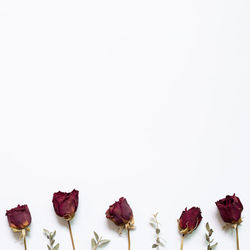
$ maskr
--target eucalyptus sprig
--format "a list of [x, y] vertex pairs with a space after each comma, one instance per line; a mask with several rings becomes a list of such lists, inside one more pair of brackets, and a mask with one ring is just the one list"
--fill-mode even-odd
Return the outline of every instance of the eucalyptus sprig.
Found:
[[94, 230], [94, 239], [93, 237], [91, 241], [92, 249], [92, 250], [96, 250], [98, 247], [103, 246], [109, 243], [111, 241], [107, 239], [103, 239], [101, 235], [100, 237]]
[[164, 245], [162, 241], [162, 238], [160, 236], [161, 231], [159, 227], [160, 225], [160, 224], [157, 217], [159, 213], [158, 212], [154, 214], [153, 215], [153, 216], [150, 221], [150, 225], [155, 229], [156, 237], [155, 243], [153, 243], [152, 248], [157, 248], [155, 249], [159, 250], [160, 246], [162, 246], [163, 248]]
[[52, 232], [48, 231], [50, 230], [45, 229], [43, 230], [45, 234], [49, 241], [49, 245], [47, 245], [48, 249], [49, 250], [58, 250], [60, 245], [59, 244], [58, 242], [54, 247], [55, 241], [55, 239], [54, 238], [56, 234], [56, 231]]
[[207, 250], [211, 250], [217, 246], [219, 244], [217, 243], [212, 244], [214, 241], [214, 239], [211, 239], [211, 237], [213, 233], [213, 231], [210, 227], [208, 221], [206, 224], [206, 229], [208, 233], [206, 233], [206, 240], [208, 244], [207, 249]]

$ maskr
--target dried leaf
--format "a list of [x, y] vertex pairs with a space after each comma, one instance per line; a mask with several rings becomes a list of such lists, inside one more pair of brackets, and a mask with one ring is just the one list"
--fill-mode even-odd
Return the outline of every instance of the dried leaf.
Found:
[[210, 231], [210, 227], [208, 221], [206, 224], [206, 228], [208, 232]]
[[104, 239], [99, 242], [99, 246], [102, 246], [109, 243], [111, 241], [109, 240]]
[[206, 234], [206, 240], [209, 244], [210, 242], [210, 240], [209, 235]]
[[94, 231], [95, 238], [97, 242], [99, 241], [99, 237], [97, 233]]
[[215, 248], [218, 244], [219, 243], [217, 243], [213, 244], [211, 247], [210, 245], [211, 249]]
[[58, 250], [59, 248], [59, 243], [57, 243], [57, 245], [52, 249], [54, 250]]
[[92, 249], [95, 249], [97, 246], [97, 244], [94, 238], [91, 240]]
[[155, 218], [158, 216], [159, 212], [158, 212], [153, 215]]
[[52, 232], [50, 232], [46, 229], [43, 230], [45, 234], [49, 241], [50, 245], [47, 245], [48, 249], [49, 250], [58, 250], [59, 248], [59, 244], [57, 244], [54, 248], [53, 246], [55, 242], [56, 241], [52, 238], [54, 238], [56, 234], [56, 231]]
[[47, 235], [49, 235], [49, 231], [47, 229], [43, 229], [44, 233]]
[[55, 242], [54, 238], [51, 242], [52, 247], [53, 246]]
[[156, 228], [156, 225], [154, 223], [150, 222], [149, 224], [153, 227]]
[[211, 250], [217, 246], [217, 243], [216, 243], [212, 245], [211, 245], [214, 241], [214, 239], [209, 238], [212, 236], [213, 232], [213, 231], [210, 227], [208, 223], [206, 223], [206, 228], [208, 232], [208, 234], [206, 234], [206, 240], [208, 243], [207, 250]]
[[56, 234], [56, 231], [54, 231], [52, 235], [52, 238], [54, 238]]

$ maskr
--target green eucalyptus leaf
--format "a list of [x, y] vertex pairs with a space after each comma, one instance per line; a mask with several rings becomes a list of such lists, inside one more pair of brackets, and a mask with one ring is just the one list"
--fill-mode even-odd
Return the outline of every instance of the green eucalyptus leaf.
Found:
[[53, 250], [58, 250], [59, 248], [59, 243], [57, 243], [55, 247], [54, 246]]
[[212, 245], [211, 248], [211, 249], [215, 248], [218, 244], [219, 243], [216, 243]]
[[99, 237], [97, 233], [94, 231], [95, 238], [97, 242], [99, 241]]
[[97, 244], [94, 238], [91, 240], [91, 243], [92, 249], [95, 249], [97, 245]]
[[209, 236], [212, 236], [213, 232], [213, 230], [211, 228], [209, 231]]
[[43, 229], [44, 233], [47, 235], [49, 235], [49, 231], [47, 229]]
[[54, 238], [56, 234], [56, 231], [54, 231], [52, 235], [52, 238]]
[[209, 235], [206, 234], [206, 240], [209, 244], [210, 240]]
[[102, 246], [109, 243], [111, 241], [109, 240], [104, 239], [99, 242], [99, 246]]

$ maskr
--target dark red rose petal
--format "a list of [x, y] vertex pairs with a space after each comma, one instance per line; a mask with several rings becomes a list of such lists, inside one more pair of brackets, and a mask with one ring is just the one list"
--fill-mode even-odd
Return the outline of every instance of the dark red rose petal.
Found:
[[224, 222], [233, 224], [237, 223], [236, 224], [241, 222], [241, 214], [243, 210], [243, 206], [239, 198], [234, 194], [233, 196], [230, 196], [228, 195], [224, 198], [216, 202], [216, 205]]
[[23, 206], [18, 205], [17, 207], [6, 211], [6, 215], [8, 220], [8, 222], [11, 228], [15, 229], [20, 230], [27, 228], [31, 223], [31, 215], [29, 209], [27, 205], [21, 205]]
[[200, 208], [196, 207], [192, 207], [191, 209], [187, 210], [187, 208], [183, 211], [179, 220], [179, 227], [181, 231], [184, 231], [185, 229], [185, 233], [190, 233], [198, 227], [202, 219], [201, 212]]
[[73, 218], [76, 211], [77, 211], [78, 205], [78, 197], [79, 191], [75, 190], [71, 191], [73, 192], [68, 193], [59, 191], [60, 192], [54, 193], [52, 202], [53, 202], [54, 209], [57, 215], [66, 219], [69, 220]]
[[127, 201], [124, 197], [120, 198], [118, 202], [116, 202], [112, 205], [109, 208], [106, 212], [106, 217], [111, 220], [117, 225], [119, 226], [123, 226], [132, 221], [133, 219], [133, 214], [132, 210], [127, 202]]

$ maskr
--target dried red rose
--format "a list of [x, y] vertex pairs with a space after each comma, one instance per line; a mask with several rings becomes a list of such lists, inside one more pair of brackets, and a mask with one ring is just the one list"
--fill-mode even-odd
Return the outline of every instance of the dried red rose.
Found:
[[53, 202], [54, 209], [57, 215], [66, 219], [66, 220], [70, 220], [74, 217], [76, 210], [77, 212], [78, 204], [78, 197], [79, 191], [78, 191], [74, 189], [72, 192], [68, 193], [59, 191], [59, 192], [54, 193], [52, 202]]
[[243, 208], [243, 206], [239, 198], [234, 194], [233, 196], [231, 196], [227, 195], [225, 198], [220, 200], [216, 202], [216, 206], [218, 207], [220, 214], [224, 222], [234, 224], [239, 224], [243, 221], [241, 219], [241, 215]]
[[21, 205], [23, 206], [18, 205], [17, 207], [6, 211], [6, 214], [8, 221], [10, 227], [15, 230], [21, 230], [25, 229], [30, 225], [31, 221], [31, 215], [29, 209], [27, 205]]
[[179, 227], [179, 231], [184, 235], [190, 233], [192, 233], [199, 225], [202, 219], [201, 212], [200, 208], [197, 207], [193, 207], [188, 210], [187, 209], [187, 208], [183, 211], [179, 220], [178, 219]]
[[118, 226], [133, 226], [133, 214], [132, 210], [127, 202], [127, 201], [124, 197], [120, 198], [118, 202], [116, 202], [112, 205], [109, 208], [106, 212], [106, 218], [111, 220], [112, 221]]

